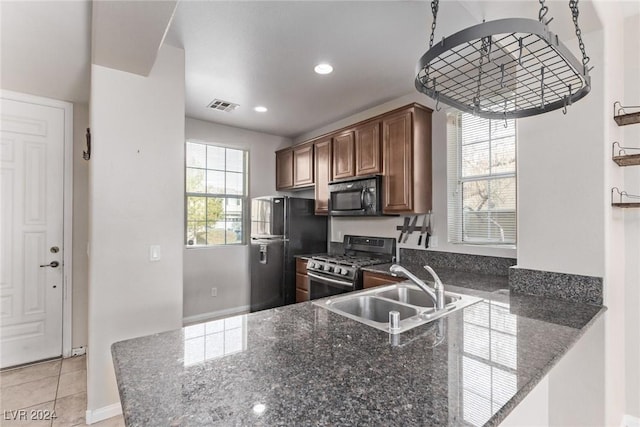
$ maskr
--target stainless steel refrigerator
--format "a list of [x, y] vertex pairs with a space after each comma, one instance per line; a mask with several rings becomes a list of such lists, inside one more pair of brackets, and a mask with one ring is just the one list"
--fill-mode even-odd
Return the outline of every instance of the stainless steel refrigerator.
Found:
[[250, 262], [251, 287], [250, 308], [252, 312], [281, 306], [295, 302], [295, 254], [327, 253], [327, 217], [315, 215], [314, 200], [300, 198], [276, 196], [252, 198], [251, 209], [251, 229]]

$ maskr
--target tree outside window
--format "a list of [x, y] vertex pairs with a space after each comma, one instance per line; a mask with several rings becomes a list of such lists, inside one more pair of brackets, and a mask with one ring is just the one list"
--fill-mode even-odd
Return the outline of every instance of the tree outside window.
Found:
[[448, 115], [449, 172], [449, 240], [452, 242], [512, 244], [516, 242], [516, 131], [515, 120], [504, 121], [483, 119], [466, 113], [454, 113]]
[[186, 186], [185, 199], [186, 221], [186, 245], [193, 246], [240, 244], [244, 243], [244, 223], [247, 191], [246, 178], [247, 151], [234, 149], [201, 143], [186, 142]]

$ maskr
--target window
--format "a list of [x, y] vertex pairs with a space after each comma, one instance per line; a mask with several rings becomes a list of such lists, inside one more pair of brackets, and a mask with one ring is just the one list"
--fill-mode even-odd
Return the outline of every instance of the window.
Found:
[[457, 112], [448, 114], [448, 217], [449, 241], [453, 243], [492, 244], [516, 244], [516, 127], [515, 120], [490, 120], [477, 117], [470, 114]]
[[185, 195], [186, 217], [186, 244], [192, 246], [238, 244], [244, 243], [246, 195], [246, 173], [247, 155], [246, 151], [193, 142], [186, 142], [186, 190]]

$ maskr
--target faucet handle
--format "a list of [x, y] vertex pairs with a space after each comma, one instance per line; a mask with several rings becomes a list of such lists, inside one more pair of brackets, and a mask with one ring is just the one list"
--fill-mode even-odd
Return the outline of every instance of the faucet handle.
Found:
[[389, 311], [389, 328], [392, 332], [393, 331], [400, 329], [400, 313], [395, 310], [391, 310], [393, 311]]

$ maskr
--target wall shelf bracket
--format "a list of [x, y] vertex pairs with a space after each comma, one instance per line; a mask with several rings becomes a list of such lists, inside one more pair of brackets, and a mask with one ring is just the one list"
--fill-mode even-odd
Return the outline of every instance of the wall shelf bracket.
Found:
[[625, 191], [621, 191], [618, 187], [613, 187], [611, 190], [611, 205], [615, 207], [626, 208], [640, 208], [640, 195], [633, 195], [629, 194]]
[[[612, 160], [620, 166], [629, 166], [640, 165], [640, 148], [630, 147], [625, 147], [621, 146], [619, 142], [615, 141], [612, 145]], [[631, 153], [627, 153], [627, 150], [632, 151]]]
[[[636, 124], [640, 123], [640, 106], [622, 106], [620, 102], [616, 101], [614, 104], [614, 113], [613, 117], [616, 122], [619, 126], [624, 126], [632, 124]], [[637, 110], [639, 111], [626, 111], [627, 110]]]

